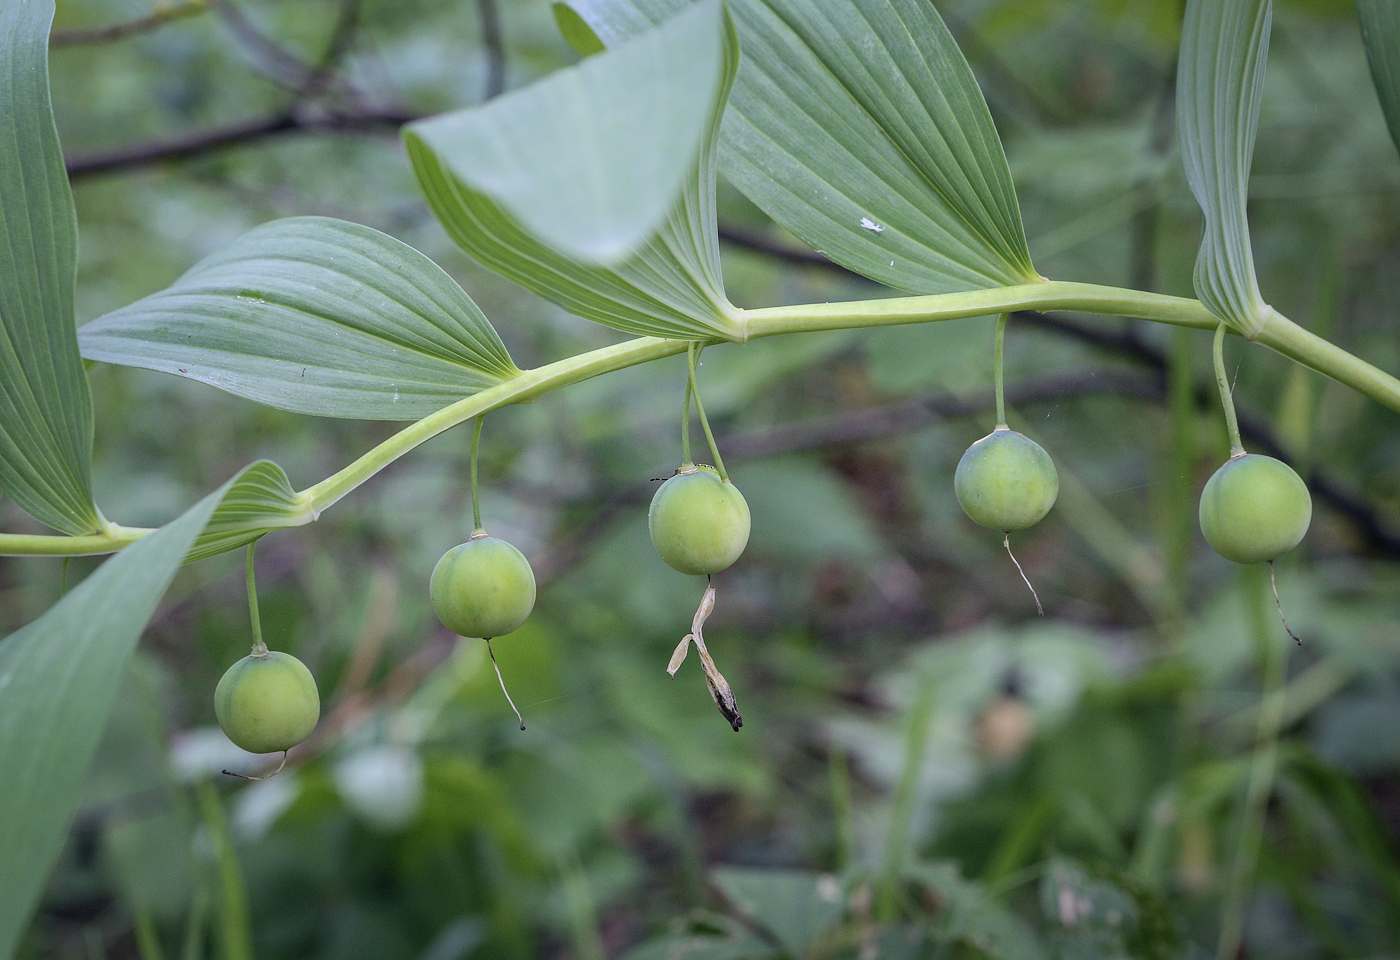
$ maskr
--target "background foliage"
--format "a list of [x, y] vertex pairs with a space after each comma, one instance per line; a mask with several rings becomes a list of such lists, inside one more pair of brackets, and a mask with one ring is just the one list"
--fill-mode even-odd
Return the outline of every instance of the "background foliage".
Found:
[[[990, 320], [816, 335], [707, 349], [700, 378], [728, 461], [754, 512], [753, 543], [724, 577], [709, 640], [741, 700], [746, 728], [731, 734], [693, 671], [662, 672], [701, 589], [657, 560], [644, 532], [649, 481], [675, 467], [682, 361], [648, 363], [491, 416], [483, 456], [486, 524], [530, 555], [543, 586], [536, 615], [496, 651], [530, 727], [518, 732], [479, 645], [458, 645], [431, 617], [425, 584], [435, 558], [469, 532], [465, 436], [458, 430], [428, 444], [308, 526], [267, 538], [259, 552], [267, 639], [313, 667], [326, 705], [321, 729], [282, 777], [247, 786], [217, 772], [250, 765], [213, 727], [213, 683], [249, 643], [237, 554], [186, 567], [143, 640], [86, 783], [84, 802], [21, 956], [307, 958], [908, 956], [1164, 957], [1213, 952], [1237, 903], [1244, 951], [1274, 958], [1381, 955], [1400, 949], [1400, 576], [1400, 435], [1392, 414], [1259, 349], [1231, 348], [1246, 445], [1309, 469], [1318, 511], [1308, 542], [1280, 565], [1280, 587], [1303, 648], [1288, 647], [1259, 576], [1210, 555], [1195, 533], [1195, 491], [1227, 452], [1201, 335], [1057, 314], [1014, 318], [1008, 337], [1008, 399], [1062, 471], [1059, 507], [1017, 545], [1050, 615], [1041, 621], [996, 538], [966, 522], [951, 496], [953, 468], [965, 445], [990, 428]], [[516, 364], [525, 368], [618, 339], [470, 263], [429, 215], [395, 134], [399, 122], [482, 99], [575, 60], [545, 2], [222, 0], [153, 31], [52, 50], [53, 99], [78, 202], [80, 323], [160, 289], [248, 228], [281, 215], [336, 216], [380, 229], [428, 253], [492, 318]], [[1188, 294], [1201, 225], [1172, 138], [1179, 4], [1154, 0], [949, 0], [938, 5], [982, 86], [1012, 167], [1034, 264], [1046, 275]], [[1297, 0], [1277, 4], [1249, 205], [1260, 289], [1283, 313], [1389, 370], [1400, 368], [1400, 174], [1350, 2]], [[333, 472], [394, 427], [285, 414], [157, 372], [96, 366], [94, 490], [120, 523], [162, 524], [259, 456], [280, 462], [298, 487]], [[739, 307], [881, 295], [797, 244], [721, 180], [724, 287]], [[0, 634], [33, 620], [59, 597], [58, 560], [0, 559]], [[118, 23], [148, 12], [137, 0], [59, 3], [60, 30]], [[1245, 789], [1260, 732], [1282, 727], [1272, 791], [1252, 807]], [[1260, 701], [1260, 675], [1286, 669], [1286, 696]], [[38, 531], [11, 502], [0, 500], [0, 528]], [[74, 583], [96, 563], [73, 561]]]

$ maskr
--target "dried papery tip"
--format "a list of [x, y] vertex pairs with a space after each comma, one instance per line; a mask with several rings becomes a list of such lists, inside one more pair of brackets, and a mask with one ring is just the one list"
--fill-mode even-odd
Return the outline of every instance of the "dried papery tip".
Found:
[[1044, 617], [1044, 610], [1037, 593], [1015, 556], [1010, 547], [1009, 540], [1009, 531], [1004, 533], [1004, 545], [1008, 553], [1025, 583], [1030, 590], [1036, 603], [1038, 615]]
[[258, 782], [263, 781], [275, 776], [283, 770], [287, 761], [288, 751], [283, 751], [281, 761], [275, 769], [269, 773], [261, 776], [253, 776], [240, 774], [226, 769], [221, 770], [222, 774], [246, 780]]
[[742, 721], [732, 689], [720, 672], [706, 647], [703, 636], [703, 624], [715, 607], [716, 590], [707, 577], [707, 586], [692, 622], [692, 632], [684, 636], [675, 650], [666, 671], [673, 676], [685, 659], [691, 642], [695, 643], [702, 665], [710, 694], [722, 714], [736, 732], [742, 727]]
[[503, 693], [519, 721], [521, 731], [525, 731], [526, 727], [524, 720], [509, 694], [489, 640], [487, 639], [483, 641], [486, 643], [490, 657]]
[[1274, 562], [1270, 559], [1269, 563], [1271, 583], [1279, 617], [1289, 636], [1301, 647], [1302, 641], [1290, 628], [1282, 610], [1277, 587]]

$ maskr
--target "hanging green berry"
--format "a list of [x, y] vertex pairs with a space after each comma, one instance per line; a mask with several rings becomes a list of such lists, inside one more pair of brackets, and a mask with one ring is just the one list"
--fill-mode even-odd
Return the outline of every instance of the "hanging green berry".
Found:
[[529, 562], [520, 551], [508, 542], [488, 535], [482, 526], [478, 491], [477, 464], [482, 418], [477, 416], [473, 429], [470, 470], [474, 531], [467, 541], [449, 549], [437, 562], [430, 579], [430, 598], [435, 613], [444, 626], [463, 637], [480, 639], [485, 642], [503, 692], [519, 720], [521, 730], [525, 729], [524, 721], [508, 692], [490, 644], [491, 639], [513, 632], [523, 624], [532, 611], [536, 597], [536, 582]]
[[1309, 491], [1300, 476], [1285, 463], [1268, 456], [1244, 453], [1230, 459], [1213, 474], [1203, 489], [1199, 506], [1200, 527], [1207, 542], [1220, 556], [1240, 564], [1270, 562], [1299, 545], [1309, 528], [1312, 509]]
[[1057, 472], [1049, 455], [1039, 444], [1024, 435], [1000, 425], [995, 431], [971, 445], [960, 460], [955, 473], [955, 493], [960, 504], [969, 517], [979, 525], [1004, 532], [1031, 527], [1043, 519], [1056, 501], [1059, 487]]
[[745, 549], [750, 534], [750, 512], [744, 497], [732, 483], [722, 479], [715, 467], [691, 464], [665, 481], [653, 497], [648, 516], [650, 534], [657, 552], [668, 565], [685, 574], [710, 576], [731, 566]]
[[299, 659], [283, 652], [265, 651], [261, 655], [254, 653], [233, 664], [219, 681], [215, 693], [215, 709], [220, 726], [231, 741], [248, 752], [263, 754], [286, 751], [305, 740], [314, 729], [319, 718], [319, 696], [314, 678], [309, 670]]
[[319, 695], [314, 677], [302, 662], [289, 654], [269, 650], [263, 640], [257, 598], [254, 570], [254, 546], [250, 544], [247, 551], [246, 576], [250, 617], [254, 641], [252, 653], [227, 669], [217, 685], [214, 696], [216, 717], [226, 736], [239, 747], [253, 753], [283, 752], [282, 762], [269, 776], [280, 771], [286, 760], [286, 752], [307, 738], [318, 723], [320, 708]]
[[955, 472], [954, 484], [956, 497], [969, 518], [981, 526], [1002, 531], [1006, 550], [1035, 598], [1038, 614], [1044, 613], [1037, 594], [1010, 548], [1009, 531], [1029, 528], [1044, 518], [1056, 501], [1059, 489], [1058, 475], [1050, 456], [1038, 443], [1021, 433], [1010, 429], [1006, 422], [1003, 376], [1003, 355], [1006, 315], [1002, 313], [997, 322], [994, 352], [994, 376], [997, 424], [993, 432], [973, 443], [961, 457]]
[[513, 632], [523, 624], [531, 612], [536, 598], [536, 584], [530, 564], [520, 551], [508, 542], [482, 533], [450, 549], [438, 561], [431, 576], [430, 593], [433, 607], [440, 621], [453, 632], [464, 637], [490, 639]]
[[1311, 496], [1303, 479], [1288, 465], [1272, 457], [1245, 453], [1223, 358], [1224, 324], [1216, 331], [1213, 353], [1214, 365], [1231, 444], [1231, 457], [1207, 480], [1199, 504], [1199, 522], [1205, 540], [1220, 556], [1242, 565], [1268, 561], [1275, 599], [1287, 633], [1301, 644], [1283, 617], [1272, 561], [1300, 544], [1309, 527], [1312, 513]]
[[[696, 368], [701, 346], [692, 343], [687, 352], [688, 368], [683, 407], [682, 430], [682, 465], [676, 474], [665, 481], [653, 497], [649, 510], [648, 524], [652, 542], [662, 560], [684, 574], [711, 576], [730, 567], [744, 551], [750, 534], [750, 512], [744, 497], [729, 479], [703, 407], [696, 381]], [[717, 706], [736, 732], [743, 725], [734, 695], [706, 648], [703, 636], [703, 623], [713, 609], [716, 595], [714, 585], [708, 582], [689, 632], [680, 642], [667, 668], [673, 676], [687, 655], [692, 640], [698, 649], [708, 688]], [[716, 466], [693, 463], [690, 448], [690, 411], [692, 396]]]

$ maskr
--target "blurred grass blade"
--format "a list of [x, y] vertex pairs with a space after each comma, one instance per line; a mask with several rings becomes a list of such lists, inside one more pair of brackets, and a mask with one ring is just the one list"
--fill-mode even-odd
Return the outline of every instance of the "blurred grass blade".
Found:
[[[834, 260], [873, 279], [911, 292], [932, 293], [1035, 281], [1013, 184], [1000, 141], [970, 68], [933, 5], [925, 0], [731, 0], [729, 7], [738, 27], [744, 57], [722, 130], [721, 167], [726, 176], [777, 222]], [[616, 44], [685, 4], [684, 0], [569, 0], [605, 44]]]
[[186, 564], [236, 549], [272, 530], [300, 526], [317, 519], [293, 489], [283, 469], [275, 463], [263, 460], [249, 465], [234, 480], [185, 559]]
[[30, 515], [68, 534], [94, 533], [100, 524], [91, 491], [90, 463], [93, 429], [91, 395], [74, 334], [74, 290], [76, 263], [76, 218], [50, 103], [47, 62], [49, 29], [54, 10], [51, 0], [0, 3], [0, 184], [0, 486]]
[[1357, 9], [1373, 80], [1393, 141], [1400, 150], [1400, 5], [1394, 0], [1357, 0]]
[[704, 0], [670, 22], [515, 94], [482, 107], [422, 121], [405, 128], [406, 146], [428, 203], [454, 241], [482, 264], [580, 316], [633, 333], [671, 337], [743, 339], [736, 312], [724, 295], [719, 261], [715, 207], [714, 159], [719, 122], [738, 62], [737, 40], [718, 0]]
[[1178, 131], [1188, 182], [1205, 215], [1205, 230], [1195, 269], [1195, 289], [1203, 304], [1239, 334], [1252, 338], [1263, 328], [1267, 308], [1258, 289], [1246, 213], [1247, 190], [1266, 63], [1271, 17], [1271, 0], [1189, 0], [1186, 6], [1179, 58], [1177, 85]]
[[216, 788], [207, 778], [201, 778], [195, 786], [203, 821], [212, 849], [219, 893], [220, 936], [225, 960], [254, 960], [247, 893], [242, 870], [238, 860], [228, 819]]
[[10, 960], [59, 851], [86, 773], [137, 640], [186, 553], [230, 486], [226, 484], [174, 521], [111, 558], [42, 617], [0, 642], [0, 811], [0, 892], [0, 960]]
[[89, 359], [180, 374], [277, 408], [321, 416], [391, 420], [416, 420], [461, 398], [519, 374], [494, 329], [470, 298], [441, 268], [413, 248], [368, 227], [328, 218], [298, 217], [273, 221], [252, 229], [190, 269], [169, 288], [94, 320], [78, 331], [83, 353]]

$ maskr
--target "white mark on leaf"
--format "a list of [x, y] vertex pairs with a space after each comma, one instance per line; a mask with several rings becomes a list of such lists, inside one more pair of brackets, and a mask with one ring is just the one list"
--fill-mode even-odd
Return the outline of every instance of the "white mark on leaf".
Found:
[[886, 229], [885, 226], [878, 224], [866, 217], [862, 217], [860, 221], [860, 226], [865, 229], [877, 233], [882, 232]]

